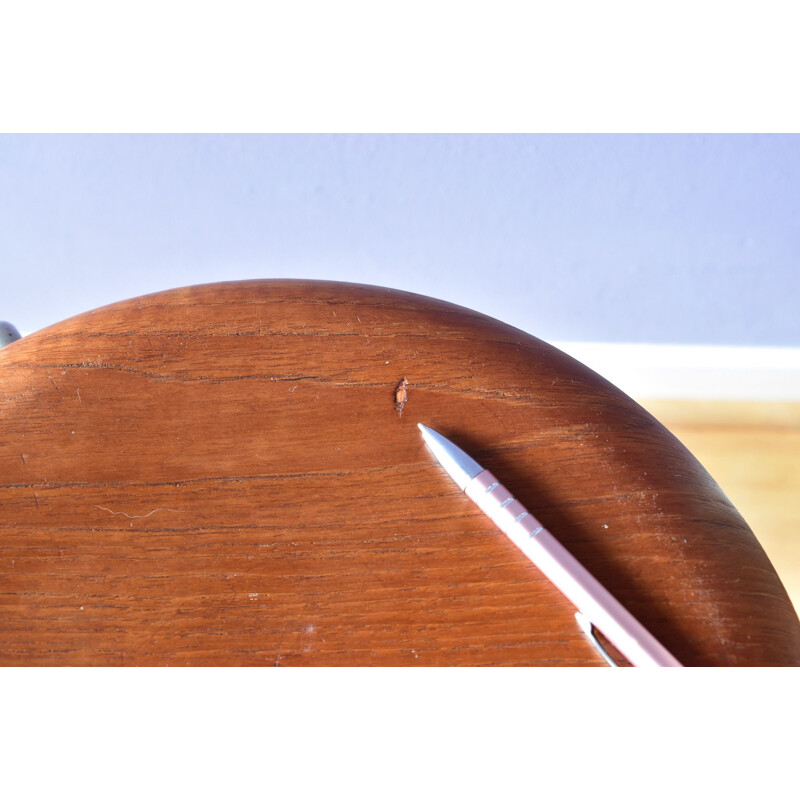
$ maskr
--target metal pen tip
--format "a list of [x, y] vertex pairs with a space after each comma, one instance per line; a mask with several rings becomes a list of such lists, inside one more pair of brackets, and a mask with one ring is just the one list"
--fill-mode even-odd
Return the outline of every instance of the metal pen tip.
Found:
[[423, 439], [435, 457], [453, 479], [459, 487], [463, 491], [470, 480], [483, 471], [482, 467], [463, 451], [436, 430], [430, 428], [418, 422], [418, 427], [422, 434]]
[[429, 447], [432, 446], [436, 432], [432, 429], [422, 423], [418, 423], [418, 428], [422, 435], [424, 441]]

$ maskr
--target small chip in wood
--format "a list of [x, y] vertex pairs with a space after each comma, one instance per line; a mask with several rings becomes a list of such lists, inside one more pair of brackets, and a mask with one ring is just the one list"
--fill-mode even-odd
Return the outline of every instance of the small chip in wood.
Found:
[[405, 405], [408, 399], [408, 394], [407, 390], [408, 384], [407, 378], [403, 377], [394, 390], [394, 404], [399, 416], [401, 416]]

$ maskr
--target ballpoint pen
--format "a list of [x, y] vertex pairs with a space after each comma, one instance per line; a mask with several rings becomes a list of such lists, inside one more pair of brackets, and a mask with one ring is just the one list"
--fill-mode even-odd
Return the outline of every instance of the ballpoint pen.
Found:
[[576, 617], [582, 629], [610, 664], [616, 665], [594, 636], [592, 629], [596, 628], [635, 666], [682, 666], [555, 538], [492, 474], [449, 440], [430, 427], [417, 423], [424, 439], [433, 454], [454, 481], [500, 529], [578, 609]]

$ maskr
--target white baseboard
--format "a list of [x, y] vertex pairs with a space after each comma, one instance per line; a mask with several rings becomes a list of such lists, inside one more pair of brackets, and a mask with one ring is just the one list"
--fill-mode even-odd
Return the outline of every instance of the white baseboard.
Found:
[[606, 378], [634, 398], [694, 399], [789, 402], [800, 402], [800, 348], [630, 344], [578, 342], [551, 342], [556, 346]]

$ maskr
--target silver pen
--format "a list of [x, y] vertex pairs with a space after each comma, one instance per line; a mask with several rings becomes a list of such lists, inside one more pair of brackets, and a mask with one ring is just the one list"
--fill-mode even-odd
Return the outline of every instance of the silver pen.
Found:
[[576, 616], [581, 628], [610, 664], [616, 664], [593, 634], [596, 627], [634, 666], [682, 666], [555, 538], [492, 474], [449, 440], [434, 430], [419, 423], [423, 438], [433, 454], [454, 481], [507, 536], [578, 609]]

